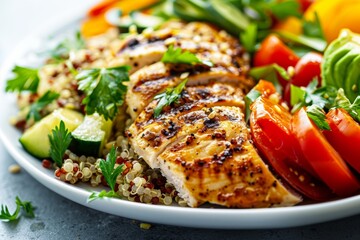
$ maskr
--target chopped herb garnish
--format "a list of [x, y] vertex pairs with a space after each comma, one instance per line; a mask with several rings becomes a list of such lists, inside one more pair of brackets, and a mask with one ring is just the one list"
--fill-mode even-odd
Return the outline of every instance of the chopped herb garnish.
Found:
[[29, 112], [28, 113], [26, 117], [27, 120], [30, 120], [32, 117], [35, 121], [39, 121], [41, 118], [41, 116], [40, 111], [44, 109], [44, 108], [55, 100], [61, 95], [57, 94], [59, 93], [53, 92], [49, 90], [42, 96], [33, 103], [30, 106]]
[[355, 99], [353, 103], [351, 103], [349, 99], [345, 96], [344, 91], [342, 88], [340, 88], [337, 93], [337, 95], [335, 99], [334, 107], [337, 108], [342, 108], [346, 110], [353, 118], [355, 120], [360, 123], [360, 96], [359, 96]]
[[20, 211], [22, 210], [24, 211], [26, 216], [33, 218], [35, 216], [34, 213], [34, 208], [31, 203], [32, 202], [25, 201], [21, 201], [19, 197], [16, 197], [16, 206], [17, 204], [16, 210], [12, 213], [11, 214], [7, 206], [2, 204], [1, 207], [0, 220], [4, 222], [14, 221], [14, 220], [18, 219]]
[[257, 80], [263, 79], [273, 83], [275, 87], [278, 92], [282, 92], [282, 88], [279, 82], [278, 75], [279, 75], [284, 79], [289, 81], [290, 77], [286, 70], [280, 66], [276, 64], [273, 64], [269, 65], [252, 68], [248, 74]]
[[329, 109], [332, 105], [336, 96], [336, 89], [331, 86], [325, 86], [317, 89], [318, 82], [315, 78], [306, 88], [301, 87], [301, 88], [294, 86], [291, 87], [291, 97], [292, 95], [291, 103], [293, 106], [292, 112], [294, 113], [302, 107], [305, 106], [317, 105], [322, 109], [324, 108]]
[[319, 129], [324, 130], [330, 130], [330, 127], [326, 119], [325, 113], [323, 109], [317, 105], [312, 105], [308, 107], [307, 107], [306, 111], [309, 118], [316, 124]]
[[111, 190], [112, 191], [106, 191], [104, 190], [100, 192], [94, 192], [89, 196], [88, 201], [89, 202], [90, 202], [97, 199], [105, 197], [119, 197], [119, 196], [115, 191], [115, 186], [117, 177], [122, 173], [123, 169], [123, 164], [120, 165], [115, 168], [116, 158], [116, 151], [115, 147], [112, 147], [108, 155], [107, 156], [106, 161], [102, 159], [100, 162], [100, 168], [105, 179], [107, 183]]
[[52, 134], [48, 135], [50, 143], [50, 156], [57, 165], [59, 167], [61, 167], [63, 163], [63, 157], [70, 144], [72, 139], [71, 134], [65, 126], [64, 122], [61, 119], [59, 126], [55, 126], [55, 129], [52, 129]]
[[90, 115], [97, 112], [101, 115], [103, 115], [106, 120], [113, 119], [116, 115], [118, 111], [118, 107], [123, 104], [125, 95], [127, 90], [127, 86], [123, 83], [129, 80], [129, 74], [128, 76], [129, 66], [121, 66], [119, 67], [84, 70], [79, 73], [76, 78], [79, 82], [79, 89], [86, 93], [86, 97], [84, 98], [82, 103], [85, 104], [85, 109], [86, 113]]
[[253, 87], [248, 93], [245, 98], [245, 102], [246, 106], [245, 110], [246, 122], [249, 120], [250, 114], [250, 107], [253, 102], [258, 98], [261, 96], [261, 92], [254, 88]]
[[207, 61], [203, 61], [199, 59], [196, 55], [188, 51], [184, 51], [183, 52], [181, 48], [175, 48], [172, 44], [164, 54], [161, 60], [161, 61], [165, 63], [182, 64], [187, 64], [191, 65], [198, 64], [203, 64], [212, 67], [213, 65], [211, 62]]
[[158, 102], [156, 107], [154, 110], [154, 117], [157, 118], [160, 114], [165, 106], [170, 106], [172, 103], [177, 102], [180, 97], [182, 92], [184, 89], [187, 82], [187, 79], [186, 79], [174, 88], [167, 88], [165, 92], [162, 93], [155, 96], [154, 99], [158, 100]]
[[28, 68], [19, 66], [15, 66], [12, 70], [12, 71], [15, 75], [15, 77], [11, 79], [8, 80], [6, 86], [6, 92], [16, 92], [29, 91], [34, 93], [37, 91], [38, 83], [39, 85], [38, 69]]
[[68, 57], [70, 52], [75, 50], [79, 50], [85, 48], [85, 42], [81, 35], [79, 31], [76, 33], [74, 38], [67, 38], [58, 44], [54, 49], [49, 51], [50, 57], [56, 61], [61, 61]]

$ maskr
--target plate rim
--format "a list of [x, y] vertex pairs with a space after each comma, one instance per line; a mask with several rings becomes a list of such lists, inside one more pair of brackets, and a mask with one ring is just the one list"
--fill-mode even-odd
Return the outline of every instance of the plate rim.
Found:
[[[105, 199], [99, 200], [89, 203], [85, 201], [91, 193], [82, 188], [62, 182], [46, 174], [30, 162], [28, 159], [36, 159], [19, 147], [19, 143], [16, 144], [13, 137], [6, 135], [6, 129], [13, 128], [9, 122], [5, 127], [1, 125], [0, 132], [0, 138], [10, 154], [29, 174], [43, 185], [60, 195], [74, 202], [90, 208], [118, 216], [156, 223], [189, 227], [227, 229], [250, 229], [279, 228], [301, 226], [333, 220], [354, 215], [360, 213], [360, 195], [328, 202], [288, 207], [248, 209], [199, 208], [194, 208], [171, 206], [153, 205], [131, 202], [126, 200], [116, 199]], [[18, 45], [10, 54], [5, 55], [2, 66], [0, 69], [0, 94], [1, 98], [6, 98], [8, 94], [4, 92], [5, 80], [7, 76], [17, 61], [26, 51], [30, 47], [28, 43], [33, 39], [38, 39], [55, 33], [60, 29], [79, 21], [84, 18], [84, 9], [80, 8], [69, 12], [64, 15], [45, 24], [22, 41]], [[0, 119], [4, 123], [10, 117], [5, 114], [1, 114]], [[324, 214], [329, 212], [333, 215]], [[42, 162], [38, 161], [40, 166]], [[139, 209], [143, 211], [142, 214]]]

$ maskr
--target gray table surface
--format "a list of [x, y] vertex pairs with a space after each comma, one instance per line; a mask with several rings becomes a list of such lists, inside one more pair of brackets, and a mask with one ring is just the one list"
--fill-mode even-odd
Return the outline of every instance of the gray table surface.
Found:
[[[127, 239], [262, 239], [360, 239], [360, 215], [325, 223], [302, 227], [287, 229], [261, 230], [239, 230], [235, 231], [187, 228], [155, 224], [148, 230], [144, 230], [139, 227], [140, 222], [99, 212], [82, 206], [60, 196], [43, 186], [23, 170], [18, 174], [12, 174], [8, 172], [8, 167], [16, 162], [8, 153], [0, 141], [0, 204], [7, 204], [13, 211], [15, 197], [18, 196], [25, 200], [31, 201], [37, 207], [35, 219], [21, 218], [17, 221], [9, 223], [0, 222], [0, 239]], [[97, 0], [78, 1], [68, 0], [0, 0], [0, 63], [22, 37], [30, 33], [32, 29], [38, 26], [46, 19], [57, 17], [70, 6], [86, 8]]]

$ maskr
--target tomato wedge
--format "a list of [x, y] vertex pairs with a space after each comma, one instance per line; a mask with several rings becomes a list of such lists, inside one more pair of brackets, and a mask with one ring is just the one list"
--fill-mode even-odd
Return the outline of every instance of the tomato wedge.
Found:
[[292, 123], [292, 128], [293, 132], [296, 137], [302, 151], [304, 155], [320, 178], [333, 190], [333, 192], [342, 197], [349, 196], [357, 192], [360, 188], [359, 182], [358, 181], [341, 157], [325, 138], [318, 128], [316, 127], [307, 115], [305, 108], [303, 108], [294, 115]]
[[354, 168], [360, 174], [360, 153], [359, 149], [360, 137], [360, 124], [355, 121], [344, 109], [331, 109], [326, 116], [330, 127], [332, 131], [323, 131], [323, 133], [329, 142], [348, 164]]
[[291, 80], [291, 84], [295, 85], [296, 86], [304, 86], [304, 87], [308, 86], [311, 81], [315, 78], [317, 78], [319, 84], [321, 81], [321, 65], [323, 58], [324, 57], [320, 54], [315, 52], [310, 52], [305, 55], [299, 60], [295, 66], [295, 71], [294, 75]]
[[250, 125], [254, 143], [260, 151], [266, 158], [275, 171], [292, 187], [307, 197], [314, 200], [321, 201], [327, 200], [332, 196], [331, 191], [326, 185], [317, 178], [315, 173], [312, 168], [303, 156], [296, 143], [296, 141], [291, 131], [291, 114], [284, 108], [280, 105], [275, 103], [270, 100], [260, 96], [251, 107], [252, 112], [250, 116]]
[[[255, 53], [254, 58], [254, 66], [256, 67], [263, 66], [275, 63], [282, 67], [286, 70], [290, 66], [295, 66], [300, 58], [289, 48], [276, 36], [276, 35], [272, 34], [265, 38], [261, 44], [259, 50]], [[280, 82], [284, 89], [288, 82], [279, 76]]]

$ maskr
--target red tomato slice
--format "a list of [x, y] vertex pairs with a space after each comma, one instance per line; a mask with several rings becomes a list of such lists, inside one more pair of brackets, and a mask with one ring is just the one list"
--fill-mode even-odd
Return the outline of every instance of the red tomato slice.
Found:
[[323, 133], [327, 139], [330, 143], [349, 165], [351, 165], [356, 171], [360, 173], [360, 153], [359, 149], [360, 137], [360, 125], [343, 109], [331, 109], [326, 116], [331, 129], [331, 131], [323, 131]]
[[303, 157], [299, 149], [295, 139], [291, 131], [291, 114], [281, 106], [272, 102], [268, 99], [260, 97], [253, 104], [251, 108], [252, 112], [250, 118], [250, 125], [253, 138], [255, 144], [260, 151], [266, 158], [275, 171], [291, 186], [310, 199], [321, 201], [329, 199], [331, 196], [331, 190], [315, 176], [313, 169]]
[[291, 80], [291, 83], [296, 86], [302, 86], [306, 87], [314, 78], [317, 78], [320, 85], [321, 79], [321, 65], [323, 58], [321, 54], [313, 52], [310, 52], [303, 56], [297, 63], [295, 67], [295, 73]]
[[333, 192], [342, 197], [349, 196], [355, 193], [360, 189], [360, 185], [356, 178], [341, 157], [331, 145], [326, 140], [323, 134], [320, 132], [307, 115], [305, 108], [303, 108], [294, 115], [292, 123], [292, 129], [302, 150], [304, 155], [319, 176], [333, 191]]
[[[290, 66], [295, 66], [298, 61], [299, 61], [299, 57], [289, 48], [288, 48], [276, 35], [272, 34], [265, 38], [261, 45], [259, 49], [254, 56], [254, 66], [256, 67], [263, 66], [276, 63], [277, 64], [285, 69], [286, 69]], [[281, 85], [285, 88], [287, 81], [279, 77]]]

